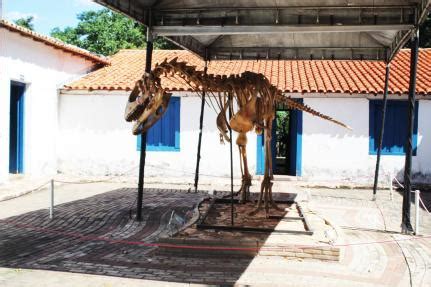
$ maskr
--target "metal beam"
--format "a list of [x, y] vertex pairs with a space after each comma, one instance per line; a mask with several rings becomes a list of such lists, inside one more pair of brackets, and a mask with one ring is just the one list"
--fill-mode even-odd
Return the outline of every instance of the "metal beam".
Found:
[[219, 35], [268, 34], [295, 33], [319, 33], [342, 32], [377, 32], [407, 30], [414, 28], [414, 25], [403, 24], [398, 25], [274, 25], [262, 26], [258, 25], [254, 26], [250, 25], [246, 26], [239, 25], [235, 26], [153, 26], [154, 33], [160, 36], [175, 36], [188, 35], [192, 36], [207, 35]]
[[230, 122], [232, 118], [233, 114], [233, 102], [232, 95], [230, 92], [228, 96], [229, 104], [229, 123], [228, 123], [230, 142], [229, 140], [230, 148], [230, 169], [231, 189], [231, 217], [231, 226], [234, 226], [234, 201], [233, 182], [233, 146], [232, 141], [233, 143], [232, 129], [230, 125]]
[[385, 82], [383, 98], [382, 116], [381, 127], [379, 137], [379, 142], [378, 146], [376, 164], [374, 181], [373, 192], [373, 200], [376, 200], [376, 194], [378, 185], [379, 169], [380, 165], [381, 151], [383, 143], [384, 129], [385, 125], [385, 121], [387, 102], [388, 87], [389, 83], [390, 71], [390, 63], [386, 64]]
[[402, 222], [402, 226], [403, 232], [412, 234], [413, 230], [410, 219], [411, 193], [411, 179], [412, 173], [411, 169], [412, 165], [413, 143], [414, 118], [415, 116], [415, 92], [416, 86], [417, 66], [418, 60], [419, 38], [419, 30], [417, 30], [412, 40], [411, 47], [410, 72], [409, 94], [408, 107], [408, 113], [407, 117], [408, 125], [408, 135], [406, 141], [406, 152], [404, 174], [404, 190], [403, 199]]
[[387, 53], [386, 48], [372, 47], [347, 47], [343, 48], [323, 47], [301, 47], [291, 48], [275, 47], [271, 48], [265, 47], [235, 47], [231, 48], [225, 47], [211, 47], [208, 49], [209, 53], [209, 58], [215, 60], [234, 60], [238, 59], [243, 60], [254, 60], [258, 59], [279, 60], [290, 60], [294, 59], [301, 60], [336, 60], [340, 59], [359, 60], [386, 60]]
[[[172, 8], [160, 8], [154, 7], [153, 11], [161, 13], [192, 13], [212, 11], [218, 12], [237, 11], [247, 11], [254, 10], [259, 11], [272, 10], [276, 10], [301, 11], [308, 10], [317, 11], [315, 10], [323, 11], [328, 10], [334, 12], [338, 10], [355, 10], [370, 9], [375, 12], [380, 10], [397, 9], [415, 9], [417, 5], [409, 4], [401, 5], [397, 4], [393, 5], [362, 5], [349, 4], [345, 5], [312, 5], [304, 6], [306, 5], [272, 6], [247, 6], [243, 6], [239, 5], [233, 6], [220, 6], [210, 7], [212, 6], [204, 7], [190, 7], [182, 8], [178, 7]], [[108, 0], [94, 0], [97, 2], [103, 2]], [[422, 2], [427, 2], [430, 0], [422, 0]]]
[[[143, 195], [144, 185], [144, 179], [145, 175], [144, 172], [145, 170], [146, 154], [147, 132], [143, 132], [140, 136], [141, 136], [140, 159], [139, 170], [138, 189], [137, 206], [137, 210], [136, 221], [143, 221], [142, 214]], [[146, 74], [151, 72], [152, 57], [153, 49], [153, 40], [152, 35], [150, 29], [147, 29], [147, 40], [146, 59], [145, 72]]]
[[193, 37], [184, 35], [185, 36], [175, 36], [163, 37], [166, 39], [172, 42], [180, 47], [193, 53], [197, 55], [203, 59], [205, 58], [205, 46], [195, 39]]
[[[201, 109], [200, 114], [199, 129], [198, 144], [197, 157], [195, 173], [195, 183], [194, 181], [195, 192], [197, 192], [198, 188], [199, 175], [199, 171], [201, 155], [202, 131], [203, 129], [204, 109], [205, 107], [205, 99], [206, 93], [205, 89], [203, 89], [201, 97], [202, 97], [201, 102]], [[205, 58], [204, 74], [206, 75], [207, 73], [208, 66], [208, 62]]]

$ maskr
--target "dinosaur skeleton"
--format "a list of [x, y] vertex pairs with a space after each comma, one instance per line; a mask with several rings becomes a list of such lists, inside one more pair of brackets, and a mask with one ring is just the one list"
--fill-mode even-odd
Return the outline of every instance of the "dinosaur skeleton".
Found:
[[[222, 76], [208, 75], [202, 71], [197, 71], [196, 67], [188, 65], [184, 62], [179, 62], [176, 58], [168, 62], [166, 58], [161, 64], [157, 64], [151, 73], [146, 73], [136, 84], [129, 97], [125, 112], [125, 120], [130, 121], [136, 121], [133, 127], [133, 134], [137, 135], [146, 131], [162, 116], [167, 109], [171, 94], [163, 87], [161, 76], [167, 77], [172, 81], [182, 81], [201, 96], [201, 91], [205, 90], [210, 95], [207, 100], [218, 114], [216, 121], [217, 126], [220, 132], [220, 142], [231, 140], [228, 135], [228, 127], [239, 133], [236, 142], [239, 148], [242, 183], [239, 193], [240, 202], [248, 201], [249, 197], [249, 189], [251, 185], [251, 176], [248, 168], [246, 148], [247, 142], [246, 134], [254, 129], [259, 134], [264, 133], [265, 165], [264, 177], [261, 185], [259, 198], [256, 209], [251, 213], [254, 214], [261, 210], [264, 203], [265, 213], [268, 217], [270, 207], [277, 208], [272, 196], [273, 177], [271, 147], [272, 123], [275, 117], [276, 104], [283, 104], [289, 108], [304, 111], [347, 128], [350, 128], [342, 123], [318, 112], [309, 107], [283, 95], [282, 91], [273, 86], [263, 74], [245, 72], [240, 75]], [[229, 108], [232, 116], [228, 121], [226, 114]], [[218, 107], [214, 107], [213, 99]]]

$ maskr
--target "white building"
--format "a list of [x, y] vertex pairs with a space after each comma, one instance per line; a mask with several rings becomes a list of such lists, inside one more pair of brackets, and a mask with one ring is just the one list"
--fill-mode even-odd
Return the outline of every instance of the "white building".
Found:
[[[376, 159], [375, 151], [380, 120], [380, 107], [384, 83], [384, 64], [380, 62], [326, 61], [214, 61], [209, 63], [209, 73], [222, 75], [237, 74], [247, 70], [262, 73], [289, 96], [296, 98], [318, 111], [352, 126], [353, 132], [307, 114], [293, 111], [289, 113], [290, 123], [286, 152], [286, 160], [277, 167], [278, 172], [320, 181], [349, 181], [361, 183], [372, 183]], [[137, 137], [131, 134], [131, 125], [123, 120], [124, 107], [131, 89], [144, 71], [145, 52], [141, 50], [123, 50], [112, 57], [111, 64], [65, 86], [61, 91], [59, 104], [57, 148], [58, 170], [65, 173], [75, 173], [99, 175], [123, 173], [137, 166], [139, 161]], [[149, 134], [146, 175], [171, 176], [193, 176], [195, 167], [199, 124], [200, 98], [185, 85], [164, 79], [163, 84], [173, 91], [173, 100], [162, 124], [155, 126]], [[384, 174], [392, 173], [401, 178], [405, 160], [403, 145], [406, 139], [406, 105], [409, 77], [409, 51], [403, 49], [392, 63], [392, 71], [389, 89], [390, 91], [381, 167]], [[416, 181], [431, 181], [431, 124], [428, 119], [431, 112], [431, 49], [420, 50], [417, 90], [418, 107], [415, 128], [415, 151], [413, 159], [413, 172]], [[201, 169], [202, 174], [221, 176], [229, 175], [229, 145], [220, 145], [218, 131], [215, 123], [216, 113], [206, 105], [203, 135]], [[250, 133], [248, 143], [248, 156], [251, 173], [258, 174], [262, 171], [263, 154], [261, 138]], [[186, 51], [154, 51], [153, 63], [176, 57], [203, 69], [203, 61]], [[235, 174], [239, 176], [239, 162], [237, 148], [235, 148]]]
[[107, 60], [80, 49], [15, 25], [5, 20], [0, 20], [0, 182], [7, 181], [10, 173], [23, 173], [27, 175], [35, 175], [57, 173], [58, 90], [65, 83], [94, 70], [101, 65], [109, 64]]

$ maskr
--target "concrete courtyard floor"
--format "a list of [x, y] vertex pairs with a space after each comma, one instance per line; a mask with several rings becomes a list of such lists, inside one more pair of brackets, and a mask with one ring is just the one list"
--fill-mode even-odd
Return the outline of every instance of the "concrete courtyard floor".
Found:
[[[31, 183], [12, 185], [0, 190], [0, 286], [161, 286], [214, 285], [293, 286], [431, 286], [431, 236], [411, 237], [400, 234], [401, 195], [395, 192], [391, 201], [388, 190], [379, 191], [377, 201], [371, 201], [371, 191], [364, 189], [342, 189], [302, 188], [299, 182], [277, 181], [274, 186], [275, 191], [298, 193], [297, 200], [303, 201], [311, 212], [322, 217], [333, 226], [335, 244], [341, 245], [343, 250], [340, 262], [289, 259], [277, 256], [257, 256], [253, 258], [228, 256], [204, 257], [169, 256], [155, 253], [156, 247], [143, 245], [135, 242], [151, 243], [171, 230], [167, 225], [173, 210], [181, 217], [186, 217], [188, 211], [207, 194], [187, 192], [187, 185], [154, 183], [146, 185], [147, 189], [144, 198], [144, 220], [141, 224], [129, 218], [130, 208], [135, 206], [136, 189], [134, 183], [114, 182], [63, 184], [56, 186], [55, 197], [56, 201], [55, 218], [49, 221], [48, 212], [49, 192], [48, 188], [14, 198], [14, 195], [23, 194], [24, 187], [30, 188]], [[421, 233], [431, 235], [431, 216], [422, 210]], [[429, 210], [431, 199], [428, 193], [423, 193]]]

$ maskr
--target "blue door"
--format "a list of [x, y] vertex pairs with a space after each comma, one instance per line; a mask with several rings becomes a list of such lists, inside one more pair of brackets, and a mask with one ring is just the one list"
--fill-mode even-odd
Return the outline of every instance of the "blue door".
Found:
[[9, 161], [9, 172], [15, 174], [23, 173], [24, 171], [23, 161], [24, 155], [24, 140], [23, 136], [24, 128], [24, 99], [25, 85], [21, 83], [16, 82], [12, 82], [11, 85], [10, 110], [10, 122]]
[[263, 132], [261, 135], [257, 135], [257, 145], [256, 164], [256, 174], [261, 175], [265, 174], [264, 173], [264, 139]]
[[290, 113], [289, 138], [290, 142], [288, 146], [289, 147], [288, 154], [288, 175], [295, 176], [301, 176], [302, 164], [302, 121], [303, 123], [302, 116], [302, 111], [292, 110]]

